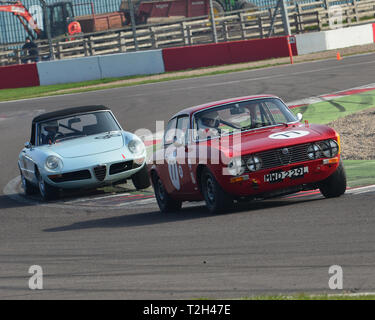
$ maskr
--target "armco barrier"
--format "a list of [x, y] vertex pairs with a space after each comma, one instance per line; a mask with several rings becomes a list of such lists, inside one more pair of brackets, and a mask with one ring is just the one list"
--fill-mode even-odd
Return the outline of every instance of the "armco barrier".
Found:
[[[227, 64], [255, 61], [273, 58], [284, 57], [289, 56], [287, 41], [287, 37], [275, 37], [273, 38], [237, 41], [231, 42], [183, 47], [169, 48], [163, 49], [163, 58], [166, 71], [174, 71], [190, 69]], [[292, 48], [293, 54], [297, 56], [297, 49], [294, 42]]]
[[19, 88], [24, 87], [39, 86], [39, 79], [36, 64], [32, 63], [33, 64], [29, 64], [6, 66], [0, 67], [0, 89]]
[[40, 85], [47, 85], [68, 83], [77, 82], [100, 79], [101, 77], [101, 72], [98, 61], [99, 57], [87, 57], [83, 58], [79, 58], [63, 60], [57, 60], [45, 62], [41, 62], [37, 64], [38, 72], [39, 73]]
[[101, 78], [119, 77], [126, 76], [140, 75], [164, 73], [165, 72], [162, 54], [162, 50], [152, 50], [148, 51], [145, 51], [129, 53], [117, 54], [98, 56], [99, 60], [99, 64], [101, 71]]

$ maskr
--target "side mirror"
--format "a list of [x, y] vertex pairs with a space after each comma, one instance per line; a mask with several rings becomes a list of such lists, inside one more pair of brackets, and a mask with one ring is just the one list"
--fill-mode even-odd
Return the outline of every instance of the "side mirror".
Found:
[[24, 145], [25, 148], [27, 149], [31, 149], [32, 148], [32, 144], [30, 142], [26, 142]]
[[302, 113], [297, 113], [297, 116], [296, 114], [298, 121], [301, 121], [303, 117]]

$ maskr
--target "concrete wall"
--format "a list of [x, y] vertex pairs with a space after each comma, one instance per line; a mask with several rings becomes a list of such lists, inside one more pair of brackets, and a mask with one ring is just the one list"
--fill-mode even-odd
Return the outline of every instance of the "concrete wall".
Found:
[[374, 43], [374, 25], [372, 24], [363, 25], [343, 28], [319, 32], [308, 33], [296, 35], [297, 49], [299, 54], [305, 54], [348, 47], [358, 45], [362, 45]]
[[153, 50], [149, 51], [107, 55], [99, 56], [41, 62], [37, 64], [40, 81], [40, 85], [47, 85], [67, 83], [78, 82], [107, 78], [137, 75], [154, 74], [163, 73], [165, 70], [161, 50]]
[[297, 34], [296, 37], [297, 50], [299, 55], [323, 51], [327, 50], [326, 41], [326, 37], [324, 32], [311, 32], [313, 33]]
[[162, 55], [162, 50], [152, 50], [150, 51], [146, 51], [129, 53], [121, 54], [116, 54], [99, 56], [99, 63], [101, 71], [101, 78], [120, 77], [125, 76], [142, 75], [163, 73], [165, 72], [163, 60]]
[[327, 50], [335, 49], [359, 45], [369, 44], [374, 42], [373, 35], [373, 28], [371, 23], [366, 25], [356, 26], [345, 28], [338, 29], [334, 30], [330, 30], [325, 32], [326, 36], [326, 40]]
[[86, 57], [84, 58], [80, 58], [61, 60], [57, 60], [37, 63], [38, 72], [40, 81], [40, 85], [48, 85], [68, 83], [85, 81], [99, 79], [101, 78], [101, 71], [99, 65], [99, 57]]

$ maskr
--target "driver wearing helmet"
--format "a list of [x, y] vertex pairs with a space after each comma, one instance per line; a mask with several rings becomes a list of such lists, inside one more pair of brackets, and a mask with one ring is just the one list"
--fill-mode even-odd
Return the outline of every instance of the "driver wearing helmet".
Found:
[[219, 135], [220, 133], [219, 124], [220, 126], [220, 119], [219, 115], [217, 111], [210, 111], [202, 114], [198, 119], [198, 123], [199, 137], [201, 138], [205, 138]]
[[55, 142], [55, 138], [58, 131], [59, 126], [57, 121], [52, 121], [42, 124], [41, 136], [42, 144], [51, 144]]

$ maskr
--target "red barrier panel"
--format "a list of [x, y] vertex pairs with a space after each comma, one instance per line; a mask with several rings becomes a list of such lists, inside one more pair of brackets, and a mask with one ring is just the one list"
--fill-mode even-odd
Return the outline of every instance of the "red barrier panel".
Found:
[[[273, 37], [275, 38], [264, 39], [246, 40], [213, 44], [191, 46], [187, 47], [167, 48], [162, 50], [164, 63], [166, 71], [173, 71], [198, 68], [203, 67], [227, 64], [255, 61], [273, 58], [284, 57], [289, 57], [289, 51], [286, 37]], [[298, 55], [295, 42], [292, 46], [293, 55]]]
[[221, 43], [219, 44], [214, 44], [200, 45], [181, 47], [162, 49], [163, 59], [166, 71], [174, 71], [195, 68], [205, 67], [226, 64], [231, 64], [229, 49], [227, 43]]
[[0, 89], [12, 88], [16, 88], [36, 86], [40, 86], [38, 73], [37, 68], [35, 63], [31, 63], [33, 64], [29, 64], [6, 66], [0, 67]]

